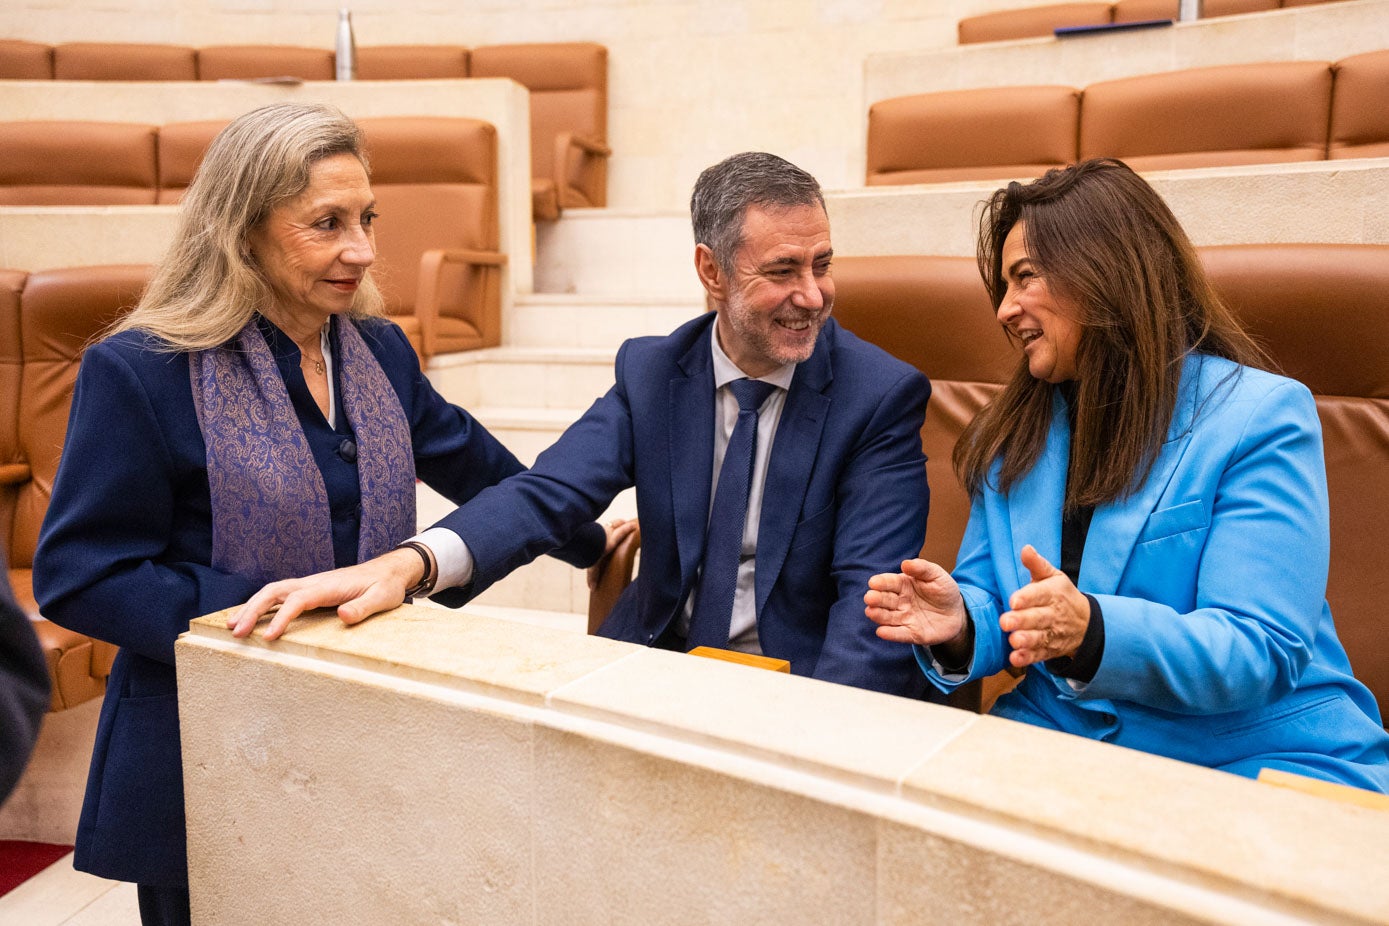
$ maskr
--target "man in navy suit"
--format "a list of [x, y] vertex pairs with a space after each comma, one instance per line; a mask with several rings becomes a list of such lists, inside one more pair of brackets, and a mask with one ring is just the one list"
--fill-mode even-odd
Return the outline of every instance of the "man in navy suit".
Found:
[[486, 490], [409, 544], [360, 566], [267, 586], [228, 622], [243, 636], [272, 604], [282, 605], [265, 633], [271, 640], [305, 608], [335, 606], [348, 624], [438, 587], [445, 603], [458, 603], [567, 539], [578, 526], [601, 514], [618, 492], [635, 484], [643, 541], [641, 569], [599, 632], [615, 639], [679, 649], [701, 642], [789, 660], [794, 673], [913, 697], [925, 690], [909, 648], [879, 640], [862, 614], [867, 578], [917, 555], [923, 543], [929, 496], [919, 434], [930, 389], [926, 376], [839, 327], [830, 317], [834, 296], [829, 225], [819, 184], [810, 175], [775, 155], [744, 152], [703, 171], [691, 197], [696, 270], [715, 310], [664, 336], [631, 339], [617, 353], [615, 384], [527, 471]]

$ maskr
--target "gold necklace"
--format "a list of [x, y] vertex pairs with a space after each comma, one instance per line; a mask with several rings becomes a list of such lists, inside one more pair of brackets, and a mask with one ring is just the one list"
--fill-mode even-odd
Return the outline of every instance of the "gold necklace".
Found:
[[318, 359], [306, 357], [312, 364], [316, 374], [323, 375], [325, 371], [325, 362], [321, 355]]

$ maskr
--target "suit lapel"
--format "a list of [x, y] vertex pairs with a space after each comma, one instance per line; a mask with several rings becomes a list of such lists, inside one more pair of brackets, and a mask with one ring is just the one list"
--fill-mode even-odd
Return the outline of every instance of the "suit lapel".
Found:
[[830, 322], [809, 359], [797, 366], [781, 415], [768, 464], [758, 530], [755, 577], [756, 612], [759, 617], [785, 561], [808, 486], [831, 401], [824, 393], [833, 379], [829, 342], [831, 335]]
[[1145, 482], [1133, 496], [1096, 509], [1086, 541], [1080, 579], [1083, 590], [1100, 594], [1113, 594], [1117, 589], [1133, 550], [1150, 516], [1160, 503], [1180, 462], [1191, 442], [1197, 387], [1199, 379], [1199, 361], [1188, 357], [1184, 367], [1182, 382], [1168, 435]]
[[[1058, 390], [1054, 393], [1051, 421], [1044, 451], [1032, 469], [1017, 482], [1009, 493], [1009, 516], [1013, 545], [1007, 554], [1018, 588], [1031, 582], [1031, 577], [1021, 563], [1020, 554], [1023, 545], [1030, 544], [1051, 563], [1059, 566], [1061, 559], [1061, 521], [1069, 463], [1070, 431], [1064, 399]], [[996, 464], [993, 474], [996, 479], [997, 469]]]
[[712, 492], [714, 409], [714, 392], [711, 351], [707, 329], [706, 327], [679, 362], [681, 372], [669, 381], [668, 447], [671, 479], [670, 492], [682, 588], [688, 586], [702, 557]]

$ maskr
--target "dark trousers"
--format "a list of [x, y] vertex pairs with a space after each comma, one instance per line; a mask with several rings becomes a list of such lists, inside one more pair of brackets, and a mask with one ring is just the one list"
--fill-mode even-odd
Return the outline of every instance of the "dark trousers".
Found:
[[188, 889], [138, 885], [137, 890], [139, 910], [143, 926], [191, 926], [190, 897]]

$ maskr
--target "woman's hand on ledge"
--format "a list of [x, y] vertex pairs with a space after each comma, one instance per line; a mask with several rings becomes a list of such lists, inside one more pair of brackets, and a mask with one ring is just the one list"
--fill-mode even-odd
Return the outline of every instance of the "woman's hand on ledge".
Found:
[[404, 602], [406, 590], [420, 582], [425, 568], [421, 557], [412, 549], [395, 549], [365, 563], [295, 579], [283, 580], [267, 585], [227, 619], [227, 625], [235, 637], [245, 637], [252, 631], [261, 617], [279, 606], [262, 636], [268, 641], [278, 638], [292, 620], [307, 610], [336, 606], [339, 618], [347, 625], [358, 623], [374, 614], [393, 608]]
[[1090, 603], [1065, 574], [1053, 566], [1029, 544], [1022, 548], [1020, 560], [1033, 580], [1010, 596], [1009, 610], [999, 616], [999, 627], [1007, 634], [1011, 649], [1010, 663], [1017, 668], [1054, 658], [1073, 655], [1082, 644], [1090, 618]]
[[869, 578], [869, 590], [864, 596], [866, 616], [879, 625], [875, 633], [884, 640], [928, 646], [964, 642], [969, 619], [959, 588], [948, 572], [937, 564], [919, 558], [902, 562], [902, 572], [898, 574], [884, 573]]

